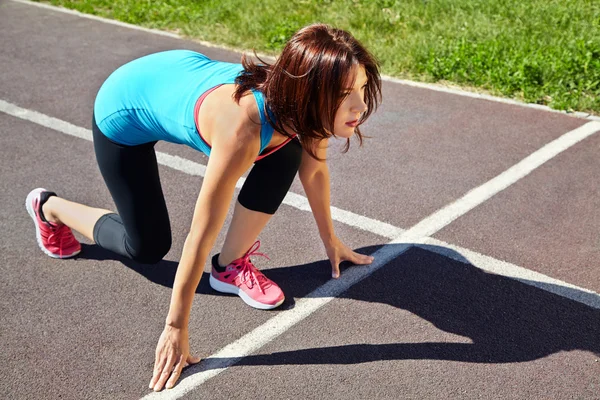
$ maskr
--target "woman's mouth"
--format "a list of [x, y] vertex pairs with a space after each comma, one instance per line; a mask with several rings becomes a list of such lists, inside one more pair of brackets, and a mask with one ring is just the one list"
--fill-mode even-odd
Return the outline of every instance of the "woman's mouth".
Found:
[[350, 127], [356, 127], [358, 124], [358, 119], [348, 122], [345, 123], [345, 124]]

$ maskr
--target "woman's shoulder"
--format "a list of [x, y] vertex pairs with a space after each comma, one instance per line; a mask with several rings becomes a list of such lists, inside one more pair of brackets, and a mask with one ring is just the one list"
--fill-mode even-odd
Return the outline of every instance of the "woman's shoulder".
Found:
[[251, 92], [241, 97], [239, 104], [233, 99], [233, 94], [235, 90], [235, 85], [224, 85], [218, 88], [208, 96], [201, 108], [202, 115], [199, 118], [212, 120], [212, 123], [207, 124], [210, 130], [216, 134], [234, 137], [238, 140], [253, 140], [260, 137], [261, 121], [259, 110]]
[[239, 125], [248, 126], [260, 125], [260, 115], [257, 103], [252, 92], [246, 92], [240, 99], [238, 104], [233, 97], [236, 88], [236, 84], [228, 84], [218, 89], [223, 89], [219, 96], [215, 99], [217, 108], [222, 111], [220, 114], [225, 121], [237, 122]]

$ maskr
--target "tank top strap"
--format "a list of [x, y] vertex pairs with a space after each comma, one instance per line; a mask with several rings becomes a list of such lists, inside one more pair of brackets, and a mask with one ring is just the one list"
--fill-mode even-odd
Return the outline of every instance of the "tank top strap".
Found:
[[[253, 89], [252, 91], [257, 104], [261, 122], [261, 145], [260, 149], [259, 154], [263, 152], [270, 142], [273, 135], [274, 129], [268, 121], [267, 117], [266, 112], [265, 102], [263, 93], [257, 90]], [[272, 120], [274, 120], [274, 116], [270, 110], [267, 110]]]

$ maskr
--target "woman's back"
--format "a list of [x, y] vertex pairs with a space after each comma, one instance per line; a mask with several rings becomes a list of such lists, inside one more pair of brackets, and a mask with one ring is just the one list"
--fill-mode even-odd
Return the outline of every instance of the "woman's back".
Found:
[[242, 65], [212, 60], [199, 53], [186, 50], [172, 50], [149, 55], [127, 63], [110, 75], [101, 88], [96, 99], [94, 111], [97, 124], [104, 134], [112, 140], [125, 145], [135, 145], [160, 140], [188, 145], [207, 154], [211, 153], [210, 149], [201, 139], [196, 129], [194, 115], [194, 108], [197, 100], [206, 91], [218, 85], [232, 83], [243, 69]]

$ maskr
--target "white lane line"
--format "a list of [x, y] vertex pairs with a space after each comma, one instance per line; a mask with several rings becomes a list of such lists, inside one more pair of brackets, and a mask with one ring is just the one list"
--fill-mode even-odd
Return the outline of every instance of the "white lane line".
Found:
[[594, 121], [600, 121], [600, 116], [594, 115], [589, 113], [577, 111], [578, 112], [569, 112], [562, 110], [553, 109], [548, 106], [532, 103], [525, 103], [514, 99], [498, 97], [492, 95], [464, 90], [457, 87], [449, 87], [438, 84], [420, 82], [401, 79], [383, 75], [382, 78], [387, 81], [403, 85], [425, 89], [456, 95], [483, 100], [487, 100], [505, 104], [513, 105], [523, 107], [530, 108], [542, 111], [556, 113]]
[[[100, 22], [107, 24], [131, 29], [167, 37], [175, 39], [192, 41], [206, 47], [220, 49], [240, 53], [242, 53], [244, 50], [227, 46], [214, 44], [210, 42], [187, 38], [176, 33], [157, 29], [147, 28], [140, 26], [91, 14], [87, 14], [76, 10], [39, 2], [24, 0], [10, 0], [16, 3], [33, 6], [75, 16]], [[257, 53], [261, 58], [266, 57], [274, 61], [274, 57]]]
[[[397, 237], [404, 232], [404, 230], [387, 223], [373, 219], [331, 206], [331, 211], [332, 219], [353, 227], [376, 234], [389, 239]], [[306, 211], [311, 212], [310, 206], [306, 197], [294, 193], [288, 192], [284, 200], [284, 204]]]
[[[0, 111], [5, 113], [69, 135], [92, 141], [92, 134], [90, 130], [77, 126], [65, 121], [34, 111], [26, 109], [0, 99]], [[386, 223], [334, 207], [331, 207], [331, 213], [334, 220], [356, 228], [388, 238], [395, 238], [405, 230]], [[207, 168], [201, 164], [176, 156], [161, 152], [156, 152], [158, 163], [193, 176], [199, 176], [204, 177]], [[289, 191], [282, 203], [305, 211], [311, 211], [307, 198]], [[236, 188], [241, 188], [245, 180], [242, 176], [236, 184]]]
[[[341, 223], [391, 239], [396, 237], [405, 231], [387, 223], [373, 219], [331, 206], [331, 211], [332, 219]], [[204, 165], [176, 156], [170, 155], [165, 153], [157, 152], [157, 160], [161, 164], [188, 174], [204, 177], [206, 169]], [[311, 211], [309, 203], [307, 198], [298, 194], [289, 191], [283, 201], [283, 204], [305, 211]], [[241, 177], [235, 185], [240, 190], [246, 178]]]
[[521, 282], [578, 302], [600, 310], [600, 294], [590, 290], [573, 285], [563, 281], [558, 280], [528, 269], [478, 253], [474, 251], [451, 244], [432, 238], [424, 238], [420, 244], [416, 244], [416, 246], [439, 254], [463, 263], [472, 265], [477, 268], [487, 272], [513, 279]]
[[[520, 102], [520, 101], [508, 98], [504, 98], [468, 91], [463, 89], [428, 83], [405, 80], [383, 75], [382, 80], [398, 84], [415, 87], [467, 97], [486, 100], [549, 112], [572, 116], [584, 119], [600, 121], [600, 116], [596, 116], [589, 113], [581, 112], [569, 112], [553, 109], [547, 106], [537, 104]], [[248, 52], [248, 50], [220, 45], [204, 41], [184, 37], [175, 33], [142, 27], [135, 25], [90, 14], [86, 14], [75, 10], [43, 3], [24, 0], [10, 0], [14, 2], [38, 7], [93, 20], [104, 23], [168, 37], [182, 40], [186, 40], [200, 44], [207, 47], [220, 49], [239, 53]], [[256, 54], [266, 61], [276, 59], [273, 56], [261, 53]]]
[[[459, 212], [465, 213], [524, 176], [555, 155], [600, 129], [600, 124], [591, 122], [576, 130], [568, 133], [531, 155], [521, 162], [515, 172], [502, 174], [483, 185], [419, 223], [406, 232], [387, 224], [381, 229], [389, 234], [394, 230], [402, 233], [394, 240], [373, 254], [376, 258], [375, 262], [369, 267], [349, 269], [340, 279], [329, 281], [304, 298], [297, 301], [294, 309], [282, 312], [246, 335], [212, 355], [198, 366], [189, 369], [175, 388], [170, 390], [151, 394], [144, 398], [178, 398], [193, 390], [207, 380], [217, 375], [242, 358], [263, 346], [323, 306], [356, 283], [364, 279], [416, 244], [443, 246], [454, 250], [462, 254], [454, 254], [449, 250], [428, 248], [446, 256], [471, 264], [487, 271], [514, 278], [520, 281], [600, 309], [600, 295], [591, 291], [577, 287], [508, 263], [426, 237], [424, 233], [434, 234], [458, 217]], [[4, 101], [0, 100], [0, 111], [50, 128], [74, 136], [91, 140], [91, 135], [88, 130], [34, 111], [27, 110]], [[202, 165], [171, 155], [160, 153], [160, 160], [166, 165], [192, 175], [201, 175], [204, 171]], [[294, 193], [289, 203], [297, 208], [309, 210], [307, 199]], [[351, 219], [361, 219], [379, 228], [379, 222], [341, 210], [337, 210]], [[472, 195], [480, 192], [482, 188], [496, 193], [482, 195]], [[590, 123], [594, 129], [589, 128]]]
[[[402, 235], [373, 254], [375, 261], [371, 266], [348, 269], [338, 280], [331, 280], [296, 302], [294, 309], [281, 312], [247, 334], [216, 352], [196, 366], [190, 368], [182, 375], [178, 384], [172, 389], [148, 394], [142, 400], [169, 399], [178, 399], [195, 390], [205, 382], [219, 374], [242, 359], [258, 350], [328, 303], [355, 284], [366, 278], [414, 246], [414, 243], [404, 243], [415, 235], [409, 230]], [[522, 282], [593, 307], [600, 310], [600, 294], [553, 279], [532, 271], [430, 238], [423, 238], [419, 247], [438, 252], [445, 256], [449, 256], [448, 251], [444, 249], [437, 250], [429, 246], [446, 246], [462, 254], [451, 257], [486, 271], [512, 278]]]
[[592, 121], [576, 129], [566, 133], [544, 146], [504, 172], [480, 186], [470, 191], [461, 198], [427, 217], [412, 228], [415, 240], [432, 235], [456, 219], [529, 174], [544, 163], [570, 147], [600, 130], [600, 122]]
[[25, 109], [13, 104], [0, 99], [0, 111], [18, 118], [29, 121], [42, 126], [76, 137], [90, 141], [92, 141], [92, 135], [91, 131], [56, 118], [31, 110]]

